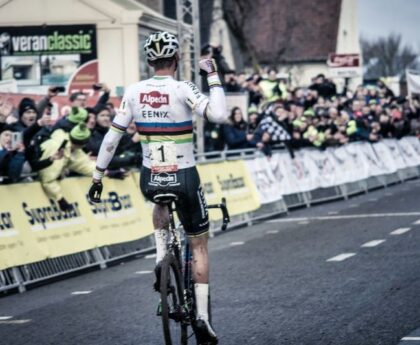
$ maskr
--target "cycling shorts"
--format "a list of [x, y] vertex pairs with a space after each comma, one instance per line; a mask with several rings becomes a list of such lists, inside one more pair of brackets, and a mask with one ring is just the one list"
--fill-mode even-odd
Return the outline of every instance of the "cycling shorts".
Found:
[[144, 166], [141, 168], [140, 181], [140, 187], [143, 194], [148, 200], [153, 202], [153, 197], [158, 194], [167, 193], [172, 193], [178, 196], [176, 203], [176, 211], [185, 231], [189, 237], [194, 237], [203, 235], [207, 233], [209, 229], [209, 222], [207, 206], [203, 191], [201, 187], [199, 175], [196, 167], [181, 169], [176, 172], [166, 173], [152, 173], [150, 169]]

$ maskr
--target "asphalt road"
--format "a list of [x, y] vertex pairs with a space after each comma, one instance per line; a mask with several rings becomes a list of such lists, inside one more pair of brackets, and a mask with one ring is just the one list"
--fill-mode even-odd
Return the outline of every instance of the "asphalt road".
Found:
[[[376, 344], [398, 344], [417, 345], [416, 336], [420, 337], [420, 224], [415, 224], [420, 218], [420, 180], [407, 183], [349, 199], [291, 212], [288, 216], [229, 232], [211, 240], [211, 275], [214, 325], [220, 337], [220, 344], [271, 344], [349, 344], [353, 345]], [[84, 345], [163, 344], [160, 320], [155, 314], [158, 297], [152, 290], [154, 259], [139, 259], [104, 270], [92, 272], [34, 289], [25, 293], [0, 298], [0, 345], [44, 344], [65, 345], [71, 344]]]

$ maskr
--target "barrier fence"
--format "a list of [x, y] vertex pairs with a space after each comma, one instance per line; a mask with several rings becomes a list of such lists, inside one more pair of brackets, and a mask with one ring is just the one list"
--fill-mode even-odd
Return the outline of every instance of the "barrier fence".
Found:
[[[61, 182], [65, 197], [72, 205], [72, 211], [62, 213], [55, 202], [47, 198], [38, 182], [0, 186], [0, 291], [14, 289], [25, 290], [28, 285], [80, 270], [95, 267], [104, 268], [113, 261], [146, 253], [154, 249], [153, 227], [151, 221], [152, 205], [144, 200], [139, 191], [139, 172], [134, 172], [123, 181], [105, 179], [102, 202], [94, 205], [88, 201], [86, 194], [91, 178], [68, 178]], [[208, 203], [215, 203], [225, 196], [234, 226], [249, 224], [254, 220], [284, 213], [296, 207], [308, 206], [320, 202], [342, 198], [418, 177], [420, 173], [420, 144], [417, 138], [407, 137], [398, 141], [391, 139], [372, 144], [358, 142], [323, 151], [308, 149], [297, 151], [293, 160], [287, 151], [281, 151], [268, 158], [252, 150], [208, 154], [211, 158], [199, 157], [198, 168]], [[217, 229], [221, 217], [220, 213], [211, 211], [212, 228]], [[212, 230], [213, 235], [219, 230]]]

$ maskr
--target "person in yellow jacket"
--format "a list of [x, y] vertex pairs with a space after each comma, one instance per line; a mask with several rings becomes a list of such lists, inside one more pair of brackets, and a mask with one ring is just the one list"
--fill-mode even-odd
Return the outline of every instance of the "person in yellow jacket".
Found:
[[71, 209], [71, 206], [63, 196], [59, 182], [60, 177], [68, 170], [86, 176], [90, 176], [95, 168], [95, 164], [82, 149], [88, 140], [91, 134], [85, 123], [80, 123], [73, 128], [69, 133], [63, 132], [56, 136], [52, 135], [52, 137], [41, 144], [42, 154], [41, 159], [47, 159], [55, 155], [59, 155], [58, 159], [54, 159], [51, 165], [39, 171], [39, 175], [42, 186], [47, 196], [57, 201], [61, 210], [66, 211]]
[[305, 133], [303, 134], [303, 138], [309, 140], [313, 145], [317, 147], [321, 147], [325, 140], [325, 134], [321, 131], [318, 130], [315, 126], [311, 125], [307, 128], [307, 129]]

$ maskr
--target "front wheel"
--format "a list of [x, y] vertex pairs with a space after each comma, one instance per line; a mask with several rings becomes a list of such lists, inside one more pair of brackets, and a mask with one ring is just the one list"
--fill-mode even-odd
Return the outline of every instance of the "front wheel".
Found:
[[178, 262], [172, 254], [167, 254], [163, 260], [161, 266], [161, 277], [160, 286], [162, 310], [162, 321], [165, 343], [167, 345], [187, 345], [188, 341], [186, 318], [187, 314], [184, 307], [184, 292], [183, 283]]

